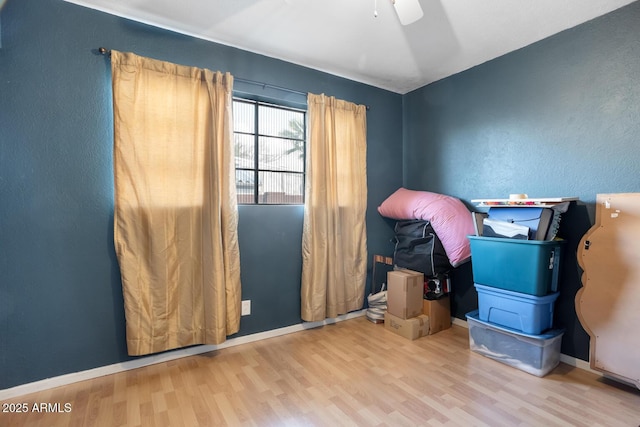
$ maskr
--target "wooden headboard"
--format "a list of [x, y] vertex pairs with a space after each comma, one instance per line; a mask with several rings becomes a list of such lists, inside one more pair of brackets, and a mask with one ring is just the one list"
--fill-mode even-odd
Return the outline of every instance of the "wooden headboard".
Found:
[[619, 194], [597, 194], [596, 219], [595, 224], [583, 237], [578, 248], [578, 263], [583, 270], [582, 281], [583, 287], [577, 292], [575, 300], [577, 315], [582, 325], [590, 336], [590, 367], [622, 381], [633, 384], [640, 388], [640, 193], [623, 193]]

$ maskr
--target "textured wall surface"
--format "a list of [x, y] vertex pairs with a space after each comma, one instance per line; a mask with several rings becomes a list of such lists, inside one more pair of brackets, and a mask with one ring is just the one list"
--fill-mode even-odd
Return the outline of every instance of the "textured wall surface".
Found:
[[[640, 19], [640, 4], [635, 3], [619, 11], [403, 96], [276, 60], [165, 31], [56, 0], [41, 0], [35, 8], [32, 2], [9, 0], [2, 9], [0, 64], [0, 296], [0, 389], [127, 360], [124, 332], [124, 315], [120, 277], [113, 247], [112, 119], [109, 60], [94, 53], [99, 45], [173, 62], [232, 72], [236, 77], [264, 82], [304, 92], [324, 93], [368, 106], [368, 165], [369, 207], [367, 215], [369, 254], [391, 254], [392, 223], [380, 217], [375, 208], [401, 185], [454, 195], [466, 200], [525, 192], [533, 196], [578, 196], [582, 200], [564, 217], [561, 231], [570, 248], [563, 264], [562, 293], [556, 305], [558, 325], [567, 328], [562, 352], [587, 359], [588, 340], [574, 313], [573, 296], [580, 285], [574, 247], [592, 222], [596, 193], [640, 191], [638, 138], [640, 134], [640, 34], [636, 24]], [[241, 206], [239, 230], [244, 298], [252, 300], [252, 316], [242, 318], [240, 336], [299, 323], [299, 288], [302, 211], [301, 206]], [[454, 314], [460, 317], [477, 304], [468, 263], [455, 272]], [[283, 92], [266, 95], [287, 98]]]
[[[235, 76], [304, 92], [323, 93], [370, 107], [368, 118], [369, 207], [367, 216], [369, 249], [371, 254], [387, 250], [392, 230], [374, 209], [402, 183], [402, 99], [399, 95], [284, 62], [143, 25], [57, 0], [26, 1], [9, 0], [2, 9], [2, 46], [0, 53], [0, 236], [0, 389], [59, 375], [126, 361], [124, 310], [119, 272], [113, 246], [112, 114], [109, 59], [95, 52], [101, 46], [173, 62], [230, 72]], [[241, 206], [239, 230], [244, 298], [252, 300], [252, 315], [242, 318], [239, 336], [300, 323], [300, 294], [302, 206]], [[292, 93], [272, 91], [255, 94], [288, 100]], [[259, 90], [260, 86], [245, 85], [245, 91]]]
[[[640, 3], [636, 2], [624, 8], [477, 67], [412, 92], [404, 97], [404, 182], [407, 187], [445, 193], [462, 198], [473, 208], [470, 199], [507, 197], [512, 193], [526, 193], [531, 197], [576, 196], [580, 199], [563, 218], [560, 233], [568, 242], [562, 269], [561, 294], [555, 306], [556, 326], [566, 328], [562, 350], [566, 354], [588, 360], [588, 338], [575, 316], [574, 295], [581, 285], [575, 252], [580, 239], [594, 221], [594, 204], [597, 193], [640, 191], [640, 29]], [[456, 271], [454, 311], [458, 318], [477, 306], [477, 297], [472, 283], [471, 270], [468, 265]]]

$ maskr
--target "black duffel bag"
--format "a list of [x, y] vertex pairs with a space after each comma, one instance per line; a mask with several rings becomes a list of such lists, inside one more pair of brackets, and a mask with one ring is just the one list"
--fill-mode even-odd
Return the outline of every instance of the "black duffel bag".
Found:
[[428, 220], [412, 220], [398, 221], [395, 226], [395, 239], [394, 264], [396, 267], [408, 269], [424, 273], [427, 276], [434, 276], [448, 271], [452, 268], [443, 246], [440, 240], [434, 231]]

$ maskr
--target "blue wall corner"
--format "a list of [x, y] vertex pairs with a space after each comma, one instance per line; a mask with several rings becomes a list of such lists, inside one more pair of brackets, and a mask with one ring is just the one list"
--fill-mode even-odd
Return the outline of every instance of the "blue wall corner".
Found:
[[[588, 361], [589, 341], [576, 316], [574, 298], [581, 284], [575, 252], [579, 241], [593, 223], [596, 193], [640, 192], [640, 145], [640, 28], [640, 2], [635, 2], [609, 14], [563, 32], [524, 48], [409, 93], [403, 99], [404, 184], [411, 188], [440, 192], [461, 198], [473, 209], [470, 199], [507, 197], [512, 193], [526, 193], [532, 197], [576, 196], [580, 198], [563, 217], [559, 234], [568, 241], [562, 269], [561, 294], [556, 304], [556, 325], [568, 329], [563, 339], [562, 352]], [[477, 303], [468, 266], [454, 273], [455, 283], [454, 314], [460, 318]]]

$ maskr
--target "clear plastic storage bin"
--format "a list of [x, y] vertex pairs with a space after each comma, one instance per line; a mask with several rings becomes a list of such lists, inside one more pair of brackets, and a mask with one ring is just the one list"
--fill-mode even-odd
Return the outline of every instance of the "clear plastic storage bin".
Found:
[[561, 343], [564, 330], [553, 330], [541, 335], [525, 334], [508, 328], [490, 324], [479, 320], [477, 310], [466, 314], [469, 330], [470, 350], [487, 357], [536, 376], [543, 377], [559, 364]]

